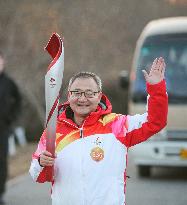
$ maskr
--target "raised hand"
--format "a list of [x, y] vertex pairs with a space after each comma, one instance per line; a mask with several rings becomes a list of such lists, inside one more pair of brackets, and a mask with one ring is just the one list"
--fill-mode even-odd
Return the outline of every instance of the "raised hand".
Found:
[[165, 58], [159, 57], [154, 60], [149, 73], [148, 73], [144, 70], [141, 71], [143, 72], [146, 82], [150, 84], [156, 84], [160, 82], [164, 79], [165, 69], [166, 65], [164, 59]]

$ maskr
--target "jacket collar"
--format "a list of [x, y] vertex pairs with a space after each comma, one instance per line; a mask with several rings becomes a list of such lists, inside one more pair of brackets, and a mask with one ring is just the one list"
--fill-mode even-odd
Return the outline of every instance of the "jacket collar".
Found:
[[[111, 113], [112, 109], [112, 106], [108, 98], [103, 94], [100, 103], [98, 105], [97, 110], [95, 112], [91, 112], [90, 115], [87, 116], [84, 122], [84, 126], [95, 124], [99, 119], [102, 116]], [[59, 112], [58, 117], [58, 121], [62, 121], [67, 122], [73, 125], [76, 125], [74, 121], [73, 120], [73, 112], [71, 108], [70, 107], [69, 102], [67, 102], [58, 106], [60, 107], [58, 108]]]

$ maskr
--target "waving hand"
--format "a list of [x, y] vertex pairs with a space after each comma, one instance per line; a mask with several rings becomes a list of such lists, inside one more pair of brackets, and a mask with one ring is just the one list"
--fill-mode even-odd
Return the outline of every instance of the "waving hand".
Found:
[[164, 59], [165, 58], [159, 57], [154, 60], [149, 73], [146, 72], [148, 71], [142, 70], [142, 71], [144, 75], [146, 82], [152, 84], [156, 84], [160, 82], [164, 79], [165, 69], [166, 65]]

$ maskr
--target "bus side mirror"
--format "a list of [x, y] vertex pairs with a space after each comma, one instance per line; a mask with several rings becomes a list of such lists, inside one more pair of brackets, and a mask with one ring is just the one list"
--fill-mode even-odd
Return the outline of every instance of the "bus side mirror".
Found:
[[125, 70], [124, 70], [120, 72], [119, 79], [119, 83], [121, 88], [126, 89], [128, 88], [129, 84], [129, 72]]

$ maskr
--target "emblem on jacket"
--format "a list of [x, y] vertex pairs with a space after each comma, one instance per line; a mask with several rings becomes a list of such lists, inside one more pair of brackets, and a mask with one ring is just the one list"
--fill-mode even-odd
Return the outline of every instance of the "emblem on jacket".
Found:
[[103, 160], [104, 156], [104, 150], [100, 147], [101, 143], [100, 138], [99, 140], [99, 136], [94, 143], [95, 145], [96, 143], [96, 147], [93, 148], [90, 153], [91, 158], [95, 161], [98, 162], [102, 160]]

